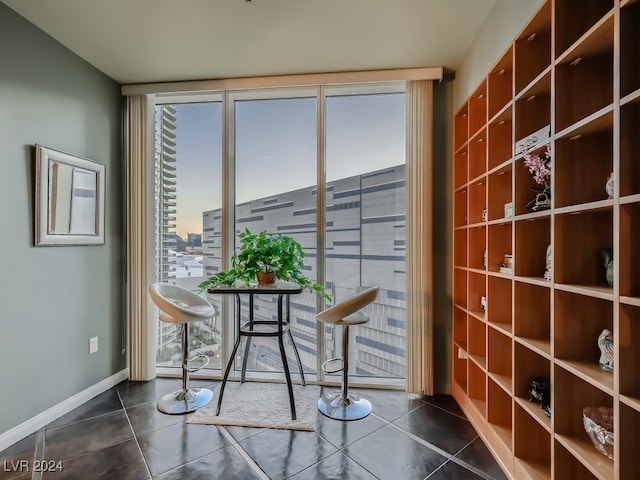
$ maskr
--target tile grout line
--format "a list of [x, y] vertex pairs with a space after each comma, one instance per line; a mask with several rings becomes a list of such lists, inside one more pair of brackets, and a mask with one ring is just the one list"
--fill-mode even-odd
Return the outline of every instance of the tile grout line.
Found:
[[222, 434], [230, 443], [243, 458], [254, 472], [257, 474], [260, 479], [265, 480], [270, 480], [270, 478], [259, 466], [251, 457], [249, 454], [231, 434], [224, 426], [218, 425], [218, 428]]
[[146, 459], [143, 453], [137, 437], [137, 435], [131, 423], [127, 410], [124, 405], [124, 403], [120, 394], [119, 390], [116, 389], [116, 391], [128, 424], [130, 428], [137, 447], [143, 461], [146, 469], [148, 473], [148, 479], [152, 479], [153, 477]]
[[34, 456], [34, 462], [30, 467], [33, 471], [32, 470], [31, 480], [42, 480], [42, 470], [33, 468], [36, 464], [41, 466], [43, 461], [44, 455], [45, 433], [45, 427], [41, 427], [37, 432], [35, 449]]
[[[479, 437], [477, 436], [453, 455], [447, 452], [425, 440], [415, 435], [395, 424], [388, 421], [388, 425], [400, 432], [408, 436], [419, 443], [435, 451], [446, 458], [447, 458], [447, 461], [451, 461], [469, 470], [487, 480], [493, 480], [493, 478], [478, 468], [454, 456]], [[374, 413], [371, 414], [384, 421], [387, 421], [385, 420]], [[443, 464], [447, 462], [443, 462]]]

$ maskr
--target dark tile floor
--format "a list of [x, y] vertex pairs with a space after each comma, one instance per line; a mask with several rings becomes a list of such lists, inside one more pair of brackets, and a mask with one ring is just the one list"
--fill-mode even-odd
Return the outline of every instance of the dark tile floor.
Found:
[[[439, 395], [421, 400], [398, 391], [364, 390], [360, 392], [374, 404], [374, 413], [360, 421], [344, 422], [329, 419], [318, 413], [316, 432], [186, 424], [187, 416], [168, 416], [157, 411], [154, 401], [165, 393], [179, 388], [180, 382], [174, 379], [158, 379], [148, 382], [124, 382], [100, 395], [0, 453], [0, 479], [159, 479], [166, 480], [221, 479], [265, 479], [320, 480], [324, 479], [383, 480], [426, 479], [434, 480], [499, 479], [506, 478], [451, 396]], [[31, 471], [35, 460], [44, 460], [52, 471], [41, 473], [21, 470], [18, 465], [28, 465]], [[215, 387], [215, 382], [193, 381], [196, 386]]]

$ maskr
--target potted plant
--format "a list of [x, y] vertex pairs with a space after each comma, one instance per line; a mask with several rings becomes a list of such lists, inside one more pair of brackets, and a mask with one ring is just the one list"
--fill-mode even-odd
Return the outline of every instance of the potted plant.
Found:
[[240, 249], [235, 252], [231, 260], [231, 267], [228, 271], [218, 272], [198, 285], [202, 290], [212, 286], [224, 285], [228, 286], [248, 284], [257, 280], [259, 284], [268, 284], [280, 280], [296, 283], [302, 286], [307, 291], [318, 293], [327, 300], [331, 300], [330, 296], [326, 293], [322, 285], [308, 279], [302, 272], [304, 265], [303, 260], [305, 256], [301, 244], [290, 237], [279, 233], [268, 233], [264, 231], [254, 234], [247, 229], [239, 235], [241, 242]]

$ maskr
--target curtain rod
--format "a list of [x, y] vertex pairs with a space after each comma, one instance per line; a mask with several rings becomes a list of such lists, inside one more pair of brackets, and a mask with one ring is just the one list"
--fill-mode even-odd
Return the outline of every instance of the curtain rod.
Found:
[[166, 82], [142, 84], [134, 84], [122, 85], [121, 92], [123, 96], [165, 93], [178, 93], [266, 88], [310, 86], [315, 85], [348, 84], [401, 81], [424, 80], [443, 80], [443, 67], [422, 67], [415, 68], [344, 72], [281, 75], [192, 81]]

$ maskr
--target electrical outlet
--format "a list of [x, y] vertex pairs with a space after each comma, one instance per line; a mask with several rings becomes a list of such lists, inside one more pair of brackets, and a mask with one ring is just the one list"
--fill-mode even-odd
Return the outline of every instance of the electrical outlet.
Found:
[[92, 354], [98, 352], [98, 338], [96, 335], [95, 337], [91, 337], [89, 340], [89, 354]]

